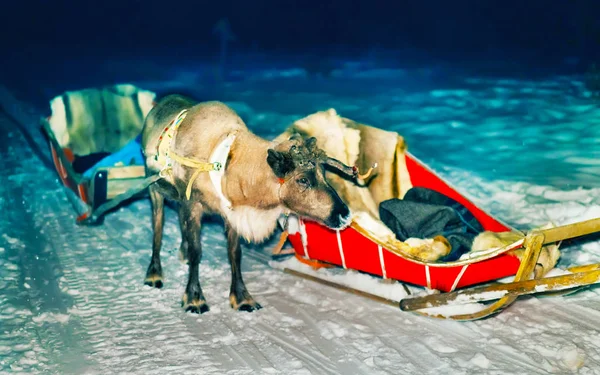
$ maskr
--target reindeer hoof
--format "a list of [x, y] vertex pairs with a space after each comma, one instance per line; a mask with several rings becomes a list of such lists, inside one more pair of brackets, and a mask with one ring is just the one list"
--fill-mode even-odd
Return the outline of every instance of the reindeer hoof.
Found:
[[153, 257], [150, 263], [147, 270], [145, 279], [143, 284], [153, 287], [161, 289], [163, 286], [162, 268], [159, 261], [155, 261]]
[[194, 299], [190, 302], [188, 304], [187, 295], [184, 295], [183, 299], [181, 304], [185, 312], [188, 312], [196, 314], [202, 314], [209, 311], [210, 310], [208, 305], [205, 300], [199, 299]]
[[185, 308], [185, 312], [189, 312], [195, 314], [202, 314], [209, 311], [210, 310], [209, 306], [205, 303], [199, 306], [193, 305], [189, 305], [186, 307]]
[[163, 287], [163, 280], [161, 275], [150, 275], [145, 278], [144, 283], [146, 285], [157, 288], [159, 289]]
[[247, 298], [238, 303], [236, 298], [233, 294], [230, 297], [230, 304], [233, 309], [240, 311], [252, 312], [256, 310], [258, 310], [262, 308], [262, 306], [253, 299], [251, 298]]
[[253, 301], [252, 303], [242, 303], [242, 304], [238, 306], [237, 310], [240, 311], [252, 312], [256, 310], [262, 309], [262, 306], [258, 303]]

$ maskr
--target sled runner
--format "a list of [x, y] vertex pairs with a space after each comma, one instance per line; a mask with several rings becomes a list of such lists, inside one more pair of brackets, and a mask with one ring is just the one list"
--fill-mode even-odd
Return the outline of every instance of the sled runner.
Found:
[[139, 137], [145, 117], [154, 104], [155, 93], [124, 84], [118, 85], [67, 92], [50, 100], [51, 115], [41, 120], [43, 133], [47, 136], [53, 161], [57, 172], [63, 184], [72, 191], [75, 198], [72, 202], [77, 213], [77, 224], [97, 224], [101, 219], [103, 213], [115, 207], [119, 203], [132, 197], [155, 180], [146, 178]]
[[[357, 214], [347, 229], [335, 231], [317, 223], [293, 217], [281, 222], [284, 233], [274, 253], [280, 255], [285, 237], [291, 244], [293, 253], [298, 260], [317, 269], [321, 267], [339, 267], [422, 287], [439, 293], [416, 297], [411, 296], [395, 302], [404, 311], [412, 311], [428, 316], [461, 320], [479, 319], [499, 312], [511, 304], [519, 295], [562, 290], [597, 283], [600, 278], [598, 265], [576, 267], [557, 277], [545, 278], [548, 272], [553, 270], [559, 257], [558, 248], [560, 241], [600, 231], [600, 218], [556, 228], [542, 228], [526, 233], [518, 231], [490, 215], [473, 203], [432, 170], [407, 151], [402, 138], [396, 134], [353, 122], [338, 116], [332, 109], [312, 115], [293, 124], [281, 137], [296, 133], [317, 137], [320, 146], [329, 154], [350, 165], [358, 164], [361, 169], [375, 162], [379, 164], [379, 174], [374, 177], [368, 188], [360, 188], [331, 176], [327, 177]], [[450, 198], [468, 210], [483, 227], [483, 231], [475, 238], [472, 249], [456, 259], [447, 261], [436, 255], [435, 241], [431, 239], [401, 241], [380, 221], [376, 207], [387, 199], [402, 199], [409, 190], [416, 188], [429, 189]], [[464, 308], [445, 311], [439, 307], [460, 305], [470, 303], [469, 310]], [[514, 275], [513, 283], [485, 285]], [[498, 300], [491, 305], [471, 304], [488, 300]], [[283, 270], [303, 277], [298, 270], [285, 269]], [[317, 282], [314, 275], [303, 276]]]
[[[470, 288], [444, 294], [407, 298], [400, 301], [400, 308], [404, 311], [414, 311], [423, 315], [432, 316], [443, 318], [447, 317], [456, 320], [471, 320], [483, 318], [500, 312], [510, 305], [521, 295], [550, 292], [559, 292], [590, 285], [600, 283], [600, 264], [593, 264], [568, 268], [562, 275], [537, 278], [530, 278], [543, 245], [582, 236], [600, 231], [600, 218], [577, 223], [542, 231], [532, 231], [526, 238], [523, 244], [525, 254], [520, 266], [512, 282], [495, 284]], [[498, 300], [489, 306], [481, 305], [475, 305], [475, 311], [446, 316], [435, 312], [435, 307], [446, 306], [458, 306], [472, 303], [487, 302], [485, 301]], [[426, 311], [432, 307], [434, 311]]]

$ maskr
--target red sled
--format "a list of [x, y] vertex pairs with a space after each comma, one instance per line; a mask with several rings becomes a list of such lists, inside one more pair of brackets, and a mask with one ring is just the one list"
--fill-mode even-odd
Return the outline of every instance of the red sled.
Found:
[[[289, 234], [288, 238], [298, 256], [307, 260], [314, 260], [407, 283], [447, 292], [464, 287], [515, 275], [521, 264], [517, 256], [507, 253], [523, 246], [522, 240], [503, 248], [477, 254], [457, 261], [441, 263], [433, 262], [425, 262], [390, 248], [355, 221], [347, 228], [337, 232], [315, 222], [299, 219], [300, 230], [293, 234]], [[405, 152], [406, 164], [413, 187], [422, 187], [432, 189], [453, 199], [465, 206], [478, 220], [486, 231], [503, 232], [514, 230], [478, 207], [410, 153]]]
[[[600, 283], [600, 264], [574, 266], [564, 270], [557, 269], [559, 276], [549, 275], [554, 270], [560, 255], [558, 247], [565, 240], [600, 232], [600, 218], [560, 226], [534, 229], [524, 233], [513, 228], [489, 214], [472, 202], [425, 164], [407, 151], [402, 137], [396, 133], [358, 123], [338, 115], [334, 109], [310, 115], [294, 123], [279, 138], [284, 138], [296, 133], [317, 137], [317, 144], [333, 157], [345, 159], [344, 164], [355, 163], [359, 170], [379, 163], [379, 172], [366, 184], [354, 186], [330, 176], [329, 181], [352, 208], [355, 215], [350, 226], [342, 230], [333, 230], [313, 221], [293, 216], [288, 218], [282, 237], [273, 254], [279, 253], [286, 237], [292, 245], [294, 254], [298, 260], [315, 268], [328, 267], [339, 267], [442, 292], [419, 294], [394, 301], [286, 267], [284, 271], [389, 304], [398, 305], [402, 311], [412, 311], [426, 316], [464, 321], [485, 318], [501, 311], [512, 304], [519, 295], [547, 292], [559, 292]], [[470, 251], [453, 261], [440, 261], [444, 255], [435, 249], [436, 238], [399, 241], [396, 236], [377, 216], [378, 203], [391, 198], [401, 199], [411, 187], [427, 188], [444, 195], [463, 205], [477, 219], [484, 229], [475, 239]], [[512, 282], [501, 280], [514, 275]]]

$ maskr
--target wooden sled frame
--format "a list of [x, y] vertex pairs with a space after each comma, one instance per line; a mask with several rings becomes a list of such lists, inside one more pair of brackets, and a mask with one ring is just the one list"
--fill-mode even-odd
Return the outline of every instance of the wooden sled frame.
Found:
[[[498, 314], [516, 301], [519, 296], [540, 293], [555, 292], [562, 293], [600, 283], [600, 264], [594, 264], [570, 267], [565, 274], [552, 277], [532, 278], [534, 269], [543, 246], [565, 240], [600, 232], [600, 218], [596, 218], [585, 221], [566, 225], [545, 230], [536, 230], [528, 233], [524, 239], [499, 251], [509, 251], [506, 249], [525, 248], [525, 253], [518, 270], [512, 282], [506, 283], [497, 282], [479, 286], [475, 286], [449, 292], [413, 297], [407, 297], [399, 301], [391, 301], [384, 298], [311, 276], [295, 270], [285, 268], [284, 272], [356, 294], [385, 304], [397, 306], [403, 311], [413, 312], [427, 317], [460, 321], [468, 321], [481, 319]], [[474, 312], [453, 314], [445, 314], [427, 311], [427, 309], [448, 306], [455, 306], [469, 303], [479, 303], [482, 308]], [[496, 301], [486, 306], [481, 302]], [[316, 269], [320, 264], [312, 264]], [[274, 252], [279, 252], [277, 247]]]
[[[545, 230], [533, 231], [528, 234], [523, 244], [526, 250], [520, 267], [512, 282], [508, 283], [494, 283], [489, 285], [467, 288], [457, 291], [420, 297], [404, 298], [399, 304], [401, 310], [414, 312], [425, 316], [463, 321], [476, 320], [497, 314], [507, 308], [521, 295], [551, 292], [559, 292], [600, 283], [600, 264], [593, 264], [568, 268], [568, 273], [558, 276], [533, 279], [532, 275], [543, 245], [600, 232], [600, 218], [585, 221]], [[492, 300], [498, 300], [488, 306], [482, 305], [481, 310], [467, 314], [445, 315], [420, 311], [428, 308], [471, 303], [479, 303]]]

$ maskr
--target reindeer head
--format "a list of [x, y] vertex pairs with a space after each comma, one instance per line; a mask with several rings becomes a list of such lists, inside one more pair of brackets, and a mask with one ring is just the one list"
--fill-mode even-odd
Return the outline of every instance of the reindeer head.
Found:
[[327, 157], [324, 151], [318, 148], [316, 144], [316, 138], [312, 137], [305, 140], [297, 134], [268, 151], [267, 161], [280, 182], [280, 199], [282, 204], [294, 213], [316, 220], [333, 229], [340, 229], [346, 227], [350, 221], [350, 210], [325, 178], [325, 167], [327, 166], [334, 169], [341, 174], [352, 178], [356, 177], [356, 169], [345, 165], [337, 160]]

